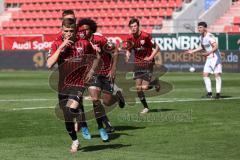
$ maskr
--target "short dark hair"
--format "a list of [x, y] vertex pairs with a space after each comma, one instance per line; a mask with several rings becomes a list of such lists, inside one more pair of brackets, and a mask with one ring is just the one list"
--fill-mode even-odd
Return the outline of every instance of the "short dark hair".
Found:
[[75, 19], [67, 18], [65, 20], [64, 18], [62, 22], [62, 26], [63, 26], [67, 28], [74, 28], [75, 30], [76, 26], [76, 23]]
[[97, 30], [97, 23], [93, 20], [90, 18], [84, 18], [80, 20], [79, 19], [77, 27], [80, 27], [84, 25], [88, 25], [89, 26], [92, 33], [95, 33]]
[[139, 20], [136, 18], [132, 18], [129, 22], [128, 26], [130, 27], [131, 24], [136, 23], [137, 23], [138, 27], [139, 25]]
[[67, 15], [75, 15], [73, 10], [64, 10], [62, 14], [62, 18], [63, 17]]
[[199, 22], [198, 25], [198, 26], [202, 26], [206, 28], [207, 28], [207, 23], [202, 21], [203, 22]]

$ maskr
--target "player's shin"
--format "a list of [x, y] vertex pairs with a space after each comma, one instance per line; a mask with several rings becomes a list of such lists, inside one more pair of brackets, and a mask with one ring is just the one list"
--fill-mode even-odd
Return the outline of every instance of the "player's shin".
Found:
[[79, 112], [77, 113], [79, 113], [76, 118], [78, 123], [80, 126], [81, 127], [88, 127], [86, 122], [86, 118], [84, 112], [84, 106], [81, 104], [80, 103], [78, 110]]
[[209, 77], [203, 77], [206, 89], [208, 93], [208, 94], [212, 94], [212, 92], [211, 81]]
[[72, 112], [71, 112], [69, 107], [65, 106], [63, 109], [64, 116], [65, 120], [65, 125], [66, 129], [68, 132], [68, 133], [73, 141], [77, 140], [77, 135], [75, 129], [73, 120], [73, 116]]
[[94, 100], [93, 103], [94, 112], [98, 127], [98, 129], [103, 128], [103, 118], [101, 118], [105, 115], [105, 111], [103, 106], [102, 105], [100, 100]]
[[148, 105], [146, 101], [145, 95], [143, 91], [137, 91], [137, 94], [140, 100], [144, 107], [144, 108], [148, 108]]
[[104, 125], [105, 123], [106, 128], [108, 128], [112, 127], [110, 122], [107, 116], [105, 114], [102, 118]]

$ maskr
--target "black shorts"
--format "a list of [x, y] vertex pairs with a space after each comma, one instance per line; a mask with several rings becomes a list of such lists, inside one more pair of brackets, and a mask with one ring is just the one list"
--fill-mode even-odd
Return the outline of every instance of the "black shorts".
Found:
[[78, 103], [82, 103], [82, 97], [84, 93], [85, 89], [84, 87], [72, 87], [65, 89], [63, 92], [58, 94], [59, 103], [60, 102], [64, 100], [72, 99], [78, 102]]
[[139, 64], [134, 66], [134, 78], [133, 78], [134, 80], [139, 79], [140, 79], [150, 82], [153, 74], [153, 68], [154, 62], [152, 63], [143, 63], [142, 66], [140, 62]]
[[133, 77], [134, 80], [139, 79], [146, 80], [144, 81], [150, 82], [152, 77], [153, 72], [151, 71], [153, 70], [136, 70], [138, 71], [134, 71], [134, 79]]
[[113, 91], [113, 82], [112, 82], [108, 79], [109, 78], [103, 75], [94, 75], [91, 83], [90, 86], [94, 86], [97, 87], [106, 92], [112, 93]]

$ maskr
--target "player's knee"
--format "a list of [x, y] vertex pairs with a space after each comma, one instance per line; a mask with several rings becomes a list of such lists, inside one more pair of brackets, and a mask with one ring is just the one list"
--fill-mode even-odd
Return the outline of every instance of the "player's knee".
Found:
[[142, 90], [148, 90], [149, 88], [149, 86], [148, 85], [144, 85], [140, 88], [142, 88]]
[[137, 91], [141, 91], [142, 89], [141, 85], [137, 85], [136, 88]]
[[215, 78], [221, 77], [221, 74], [220, 73], [216, 73], [215, 76]]
[[204, 72], [202, 75], [204, 77], [208, 77], [209, 75], [209, 74]]
[[73, 108], [76, 109], [79, 105], [79, 104], [76, 100], [70, 99], [69, 101], [68, 99], [67, 105], [69, 108]]

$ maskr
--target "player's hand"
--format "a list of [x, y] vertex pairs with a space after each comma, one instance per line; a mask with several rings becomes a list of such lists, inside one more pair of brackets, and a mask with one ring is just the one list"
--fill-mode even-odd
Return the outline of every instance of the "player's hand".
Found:
[[117, 70], [114, 69], [110, 70], [110, 71], [107, 76], [111, 82], [112, 81], [115, 79], [116, 71]]
[[74, 42], [70, 40], [70, 38], [71, 37], [67, 38], [63, 41], [61, 45], [60, 44], [61, 49], [65, 49], [64, 48], [69, 46], [73, 44]]
[[147, 61], [152, 61], [153, 59], [153, 57], [149, 56], [150, 57], [145, 57], [144, 60]]
[[190, 54], [194, 53], [193, 52], [192, 50], [187, 50], [189, 51], [185, 51], [185, 53]]
[[94, 71], [91, 69], [88, 73], [85, 79], [85, 81], [86, 83], [90, 81], [92, 78], [94, 74]]

